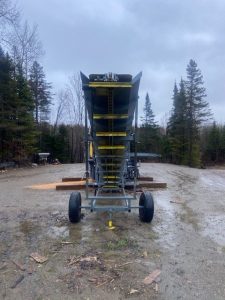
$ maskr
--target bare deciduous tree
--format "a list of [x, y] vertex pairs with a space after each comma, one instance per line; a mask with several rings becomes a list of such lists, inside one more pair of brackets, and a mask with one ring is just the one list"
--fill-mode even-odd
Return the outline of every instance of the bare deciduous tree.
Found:
[[28, 78], [28, 71], [32, 65], [34, 61], [39, 59], [42, 54], [43, 56], [43, 51], [42, 44], [38, 36], [38, 28], [36, 24], [31, 28], [26, 20], [22, 25], [18, 24], [13, 24], [14, 30], [12, 33], [9, 41], [9, 45], [10, 51], [15, 62], [24, 72], [25, 77]]
[[84, 118], [84, 103], [81, 83], [79, 74], [75, 74], [69, 78], [69, 82], [65, 89], [59, 92], [55, 102], [54, 135], [57, 137], [60, 124], [64, 123], [66, 127], [68, 134], [68, 156], [69, 161], [74, 162], [82, 162], [84, 157], [84, 147], [83, 140], [84, 128], [83, 124]]
[[12, 1], [8, 0], [0, 0], [0, 20], [2, 23], [5, 22], [14, 22], [19, 16], [19, 12], [16, 5]]
[[67, 112], [67, 116], [69, 117], [69, 123], [71, 124], [70, 129], [69, 137], [70, 151], [70, 159], [72, 162], [77, 161], [83, 161], [83, 133], [84, 111], [84, 102], [81, 81], [79, 74], [73, 74], [69, 79], [69, 83], [66, 88], [66, 97], [65, 108]]
[[60, 90], [57, 96], [56, 102], [55, 104], [56, 106], [54, 126], [54, 133], [58, 125], [64, 121], [65, 121], [64, 114], [66, 110], [67, 100], [68, 96], [66, 91], [64, 90]]
[[17, 23], [20, 17], [20, 14], [18, 9], [15, 3], [14, 3], [10, 0], [0, 0], [0, 43], [5, 44], [7, 45], [8, 41], [8, 36], [10, 32], [13, 28], [13, 25]]
[[84, 102], [82, 88], [80, 76], [79, 74], [73, 74], [69, 79], [69, 83], [67, 87], [67, 106], [70, 123], [80, 125], [82, 125], [84, 120]]
[[0, 0], [0, 41], [5, 49], [9, 52], [14, 61], [14, 64], [22, 70], [26, 78], [28, 78], [28, 71], [35, 60], [38, 60], [43, 53], [42, 45], [38, 36], [38, 29], [37, 25], [30, 26], [27, 21], [22, 22], [20, 13], [14, 1], [10, 0]]
[[165, 133], [167, 129], [167, 126], [169, 118], [169, 113], [167, 112], [165, 113], [164, 113], [160, 120], [160, 126], [164, 131]]

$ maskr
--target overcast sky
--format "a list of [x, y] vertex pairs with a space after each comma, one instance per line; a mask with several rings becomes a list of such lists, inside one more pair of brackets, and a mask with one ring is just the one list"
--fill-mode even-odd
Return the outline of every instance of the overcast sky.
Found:
[[129, 73], [135, 76], [139, 71], [143, 72], [140, 89], [140, 114], [142, 113], [143, 105], [146, 92], [149, 92], [153, 110], [159, 122], [171, 109], [172, 103], [171, 97], [175, 79], [179, 82], [181, 77], [186, 78], [186, 67], [190, 59], [194, 59], [202, 72], [208, 97], [207, 98], [216, 120], [225, 123], [225, 0], [100, 0], [18, 0], [18, 4], [22, 9], [24, 18], [30, 22], [38, 24], [40, 38], [44, 46], [45, 56], [42, 61], [48, 80], [53, 83], [55, 91], [64, 86], [71, 74], [81, 71], [88, 75], [92, 73]]

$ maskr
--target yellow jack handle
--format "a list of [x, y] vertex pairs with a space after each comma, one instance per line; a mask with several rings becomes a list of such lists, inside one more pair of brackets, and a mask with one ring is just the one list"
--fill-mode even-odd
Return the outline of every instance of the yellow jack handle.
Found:
[[108, 227], [111, 231], [112, 230], [116, 228], [113, 226], [112, 220], [109, 220], [108, 223]]

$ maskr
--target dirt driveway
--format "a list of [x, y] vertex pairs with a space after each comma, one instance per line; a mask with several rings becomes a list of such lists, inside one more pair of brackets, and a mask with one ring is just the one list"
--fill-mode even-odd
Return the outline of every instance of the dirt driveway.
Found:
[[[116, 227], [113, 231], [106, 227], [107, 215], [85, 212], [80, 224], [69, 224], [67, 217], [67, 208], [70, 191], [56, 191], [52, 189], [37, 190], [30, 188], [31, 185], [55, 182], [66, 176], [82, 176], [85, 167], [81, 164], [38, 167], [34, 169], [23, 169], [0, 173], [0, 299], [46, 299], [166, 299], [225, 299], [225, 170], [219, 169], [199, 170], [164, 164], [142, 164], [140, 170], [142, 175], [153, 176], [155, 180], [167, 182], [169, 188], [162, 190], [153, 190], [155, 202], [155, 216], [151, 225], [139, 222], [138, 212], [115, 214], [113, 220]], [[143, 280], [154, 271], [159, 273], [151, 284], [144, 284]], [[47, 260], [39, 264], [36, 260]]]

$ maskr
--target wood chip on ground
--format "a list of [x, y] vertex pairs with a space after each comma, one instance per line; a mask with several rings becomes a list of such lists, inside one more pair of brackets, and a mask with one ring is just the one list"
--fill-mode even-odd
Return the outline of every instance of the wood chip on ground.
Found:
[[161, 271], [157, 269], [155, 270], [146, 277], [145, 278], [143, 281], [144, 284], [148, 285], [155, 281], [156, 278], [160, 275]]
[[30, 256], [32, 258], [38, 263], [43, 263], [47, 261], [49, 259], [47, 257], [43, 256], [42, 256], [36, 252], [35, 253], [31, 253]]

